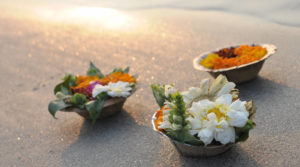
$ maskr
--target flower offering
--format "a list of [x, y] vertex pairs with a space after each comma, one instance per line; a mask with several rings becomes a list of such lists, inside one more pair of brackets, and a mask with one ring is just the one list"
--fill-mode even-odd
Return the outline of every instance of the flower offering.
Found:
[[129, 75], [129, 67], [123, 70], [122, 68], [117, 68], [107, 75], [103, 75], [101, 71], [91, 62], [89, 70], [87, 71], [87, 75], [79, 75], [75, 76], [71, 74], [67, 74], [63, 79], [63, 81], [56, 86], [54, 90], [54, 94], [56, 95], [57, 99], [50, 102], [48, 108], [50, 113], [55, 117], [55, 113], [59, 110], [64, 110], [72, 108], [80, 109], [88, 112], [89, 117], [95, 122], [99, 116], [102, 110], [105, 106], [105, 101], [115, 98], [120, 98], [124, 99], [130, 96], [135, 88], [136, 82], [136, 77]]
[[228, 48], [224, 48], [216, 52], [211, 53], [205, 58], [201, 61], [200, 60], [200, 65], [201, 65], [209, 69], [217, 69], [228, 68], [245, 64], [258, 60], [259, 60], [264, 57], [267, 53], [267, 49], [262, 47], [263, 46], [254, 46], [242, 45], [235, 48], [233, 47]]
[[256, 107], [254, 105], [252, 100], [247, 102], [239, 99], [238, 92], [233, 82], [228, 82], [226, 78], [222, 75], [219, 75], [210, 87], [209, 84], [209, 79], [202, 80], [199, 87], [192, 87], [187, 90], [189, 91], [180, 92], [172, 85], [164, 85], [152, 84], [151, 87], [155, 98], [160, 108], [155, 114], [153, 119], [154, 129], [164, 134], [174, 141], [195, 146], [206, 147], [210, 146], [223, 145], [244, 141], [248, 138], [250, 129], [254, 128], [255, 124], [253, 121]]

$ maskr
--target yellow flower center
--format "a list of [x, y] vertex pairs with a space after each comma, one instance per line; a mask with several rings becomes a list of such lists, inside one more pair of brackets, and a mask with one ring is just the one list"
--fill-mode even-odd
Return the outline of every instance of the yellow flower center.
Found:
[[220, 107], [216, 107], [214, 108], [209, 110], [207, 114], [214, 113], [216, 116], [218, 122], [220, 122], [222, 118], [225, 118], [226, 120], [227, 115], [226, 117], [226, 113], [221, 112], [219, 108]]

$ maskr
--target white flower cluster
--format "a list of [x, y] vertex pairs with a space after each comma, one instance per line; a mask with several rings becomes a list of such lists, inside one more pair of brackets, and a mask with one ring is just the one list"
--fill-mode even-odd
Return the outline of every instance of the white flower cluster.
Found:
[[[186, 120], [188, 121], [190, 126], [189, 133], [193, 135], [197, 135], [200, 139], [206, 145], [211, 143], [214, 139], [222, 144], [233, 143], [235, 142], [235, 132], [234, 127], [244, 127], [247, 123], [249, 114], [245, 106], [245, 102], [235, 98], [237, 97], [232, 91], [236, 84], [227, 81], [226, 77], [220, 75], [216, 80], [210, 88], [209, 85], [209, 78], [202, 81], [199, 88], [195, 87], [190, 88], [189, 91], [183, 92], [181, 93], [184, 99], [185, 104], [187, 109], [188, 116]], [[169, 121], [169, 117], [170, 109], [163, 110], [163, 121], [159, 127], [159, 128], [164, 129], [169, 128], [175, 130], [178, 128], [173, 126]], [[169, 88], [164, 92], [168, 93], [174, 92], [174, 88], [170, 88], [170, 86], [165, 86], [165, 88]], [[166, 108], [171, 105], [175, 105], [166, 101]], [[168, 90], [173, 90], [170, 92]]]
[[130, 95], [130, 91], [133, 89], [129, 86], [131, 85], [127, 82], [119, 81], [115, 83], [110, 82], [108, 85], [103, 85], [99, 84], [95, 85], [95, 86], [92, 92], [92, 95], [94, 98], [99, 94], [103, 92], [107, 92], [108, 95], [112, 97], [128, 97]]

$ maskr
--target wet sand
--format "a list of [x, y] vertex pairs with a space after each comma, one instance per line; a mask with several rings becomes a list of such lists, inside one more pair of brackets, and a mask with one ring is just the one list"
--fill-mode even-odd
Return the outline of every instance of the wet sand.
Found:
[[[28, 15], [21, 12], [7, 11], [0, 13], [0, 74], [1, 78], [0, 97], [0, 166], [297, 166], [300, 162], [300, 113], [300, 69], [299, 54], [300, 28], [281, 25], [251, 17], [212, 11], [190, 11], [171, 9], [151, 9], [122, 12], [121, 16], [126, 15], [124, 25], [102, 20], [85, 22], [72, 17], [65, 19], [58, 14], [39, 15], [34, 12]], [[251, 132], [248, 141], [238, 144], [225, 154], [211, 158], [189, 158], [181, 156], [170, 143], [152, 130], [151, 117], [157, 107], [149, 87], [150, 83], [174, 83], [182, 90], [198, 85], [201, 79], [210, 77], [207, 73], [193, 70], [192, 61], [194, 57], [205, 51], [240, 43], [270, 43], [278, 46], [278, 52], [266, 62], [257, 79], [239, 86], [242, 100], [249, 100], [253, 97], [258, 108], [256, 119], [257, 127]], [[58, 120], [53, 119], [47, 110], [48, 102], [55, 98], [52, 91], [54, 86], [66, 72], [85, 74], [89, 60], [93, 60], [104, 72], [108, 73], [115, 66], [131, 66], [131, 72], [139, 75], [139, 90], [127, 100], [123, 112], [116, 116], [98, 122], [94, 125], [74, 113], [57, 113]]]

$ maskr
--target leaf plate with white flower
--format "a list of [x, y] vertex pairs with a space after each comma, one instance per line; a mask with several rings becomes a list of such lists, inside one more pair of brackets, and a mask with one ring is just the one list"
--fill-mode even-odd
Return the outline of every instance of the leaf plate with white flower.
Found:
[[235, 143], [246, 140], [249, 136], [249, 131], [255, 127], [253, 120], [256, 108], [252, 101], [241, 101], [238, 96], [238, 91], [235, 87], [236, 85], [232, 82], [228, 82], [225, 76], [219, 75], [210, 87], [209, 83], [209, 79], [202, 80], [199, 87], [191, 87], [188, 91], [180, 92], [172, 85], [164, 85], [152, 84], [151, 87], [155, 98], [160, 108], [153, 116], [152, 122], [154, 130], [169, 138], [177, 149], [180, 152], [184, 155], [191, 156], [213, 156], [224, 152], [230, 148]]
[[115, 68], [113, 71], [106, 75], [102, 74], [101, 70], [95, 66], [91, 61], [90, 66], [85, 76], [79, 75], [75, 76], [72, 74], [68, 74], [62, 79], [63, 81], [57, 85], [54, 90], [54, 94], [56, 95], [56, 99], [50, 102], [48, 106], [48, 109], [51, 115], [55, 118], [56, 112], [60, 110], [70, 112], [75, 112], [84, 117], [92, 120], [94, 124], [97, 119], [106, 117], [112, 115], [121, 111], [127, 97], [128, 97], [135, 91], [136, 81], [137, 76], [132, 76], [128, 74], [129, 70], [129, 66], [125, 69], [119, 68]]

